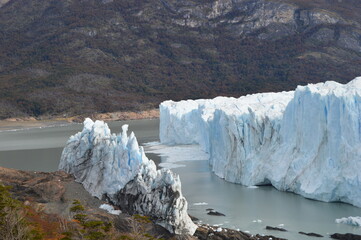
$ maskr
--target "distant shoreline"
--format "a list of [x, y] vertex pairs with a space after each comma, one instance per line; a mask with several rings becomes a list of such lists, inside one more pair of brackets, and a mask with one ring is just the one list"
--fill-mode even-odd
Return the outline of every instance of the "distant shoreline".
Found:
[[33, 117], [17, 117], [0, 120], [0, 131], [12, 130], [28, 128], [35, 128], [52, 126], [68, 124], [73, 123], [79, 123], [83, 122], [85, 118], [89, 117], [93, 120], [102, 120], [107, 122], [114, 121], [134, 120], [141, 119], [154, 119], [159, 118], [159, 109], [149, 109], [151, 110], [137, 111], [123, 111], [104, 113], [96, 113], [86, 114], [68, 117], [65, 116], [61, 117], [57, 116], [47, 117], [41, 117], [37, 119]]

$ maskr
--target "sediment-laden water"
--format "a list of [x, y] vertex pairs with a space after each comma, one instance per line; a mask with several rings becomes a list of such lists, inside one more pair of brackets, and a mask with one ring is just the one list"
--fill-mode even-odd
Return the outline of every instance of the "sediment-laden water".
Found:
[[[352, 216], [361, 216], [361, 208], [357, 208], [350, 205], [339, 203], [325, 203], [306, 199], [300, 196], [290, 193], [280, 192], [270, 186], [255, 188], [249, 188], [235, 184], [229, 183], [212, 174], [204, 155], [194, 146], [181, 146], [174, 148], [164, 147], [153, 144], [146, 144], [145, 151], [151, 151], [157, 148], [164, 153], [162, 157], [154, 153], [147, 153], [148, 157], [154, 160], [161, 166], [176, 167], [172, 169], [181, 176], [183, 192], [189, 203], [189, 213], [201, 219], [204, 223], [217, 224], [221, 226], [235, 228], [252, 233], [259, 233], [270, 234], [292, 240], [317, 239], [297, 234], [298, 231], [319, 233], [325, 236], [334, 232], [361, 234], [361, 228], [335, 223], [336, 218]], [[27, 129], [0, 132], [0, 166], [26, 170], [41, 171], [56, 171], [62, 150], [69, 136], [74, 134], [82, 129], [82, 124], [71, 124], [73, 125]], [[134, 131], [140, 144], [159, 141], [158, 135], [159, 127], [159, 120], [135, 120], [123, 122], [113, 122], [109, 124], [112, 131], [117, 133], [121, 130], [121, 126], [126, 123], [130, 125], [130, 131]], [[281, 226], [289, 231], [285, 233], [265, 230], [265, 225]], [[213, 216], [207, 215], [206, 208], [213, 208], [227, 216]]]

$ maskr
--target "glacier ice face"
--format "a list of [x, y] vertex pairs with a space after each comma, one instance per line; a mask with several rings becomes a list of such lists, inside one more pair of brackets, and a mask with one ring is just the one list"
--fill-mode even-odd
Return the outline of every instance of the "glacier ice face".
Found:
[[166, 228], [171, 232], [178, 234], [182, 233], [193, 235], [196, 229], [196, 225], [191, 220], [187, 213], [187, 202], [181, 192], [181, 183], [179, 177], [169, 170], [157, 170], [154, 162], [146, 157], [143, 148], [138, 146], [138, 143], [134, 133], [127, 135], [128, 125], [123, 125], [121, 134], [117, 135], [111, 133], [107, 124], [102, 121], [93, 122], [90, 118], [84, 121], [84, 127], [82, 131], [70, 137], [62, 153], [59, 169], [74, 175], [76, 181], [82, 183], [85, 189], [93, 195], [99, 198], [108, 198], [114, 205], [127, 207], [123, 209], [132, 213], [139, 213], [156, 218], [158, 223]]
[[177, 234], [193, 234], [196, 229], [196, 225], [191, 220], [186, 211], [188, 205], [186, 199], [181, 194], [181, 187], [179, 177], [168, 169], [162, 169], [159, 171], [154, 171], [155, 168], [148, 168], [142, 165], [140, 171], [135, 178], [126, 184], [117, 194], [115, 198], [120, 207], [126, 209], [130, 213], [143, 213], [153, 219], [156, 218], [156, 223]]
[[325, 201], [341, 201], [361, 207], [361, 174], [358, 170], [361, 166], [361, 78], [357, 78], [349, 83], [344, 85], [332, 81], [304, 86], [299, 86], [295, 91], [287, 92], [254, 94], [241, 97], [237, 99], [221, 97], [210, 100], [192, 100], [176, 102], [170, 101], [163, 102], [160, 106], [160, 139], [163, 144], [182, 144], [199, 143], [210, 155], [209, 161], [215, 174], [229, 181], [249, 186], [267, 184], [271, 184], [280, 190], [294, 192], [309, 198]]

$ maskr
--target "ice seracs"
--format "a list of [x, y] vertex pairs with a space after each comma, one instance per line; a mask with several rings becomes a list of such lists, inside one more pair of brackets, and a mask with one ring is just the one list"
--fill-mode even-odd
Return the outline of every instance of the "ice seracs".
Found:
[[345, 85], [330, 81], [324, 83], [312, 84], [297, 87], [295, 91], [275, 93], [263, 93], [244, 96], [237, 99], [233, 98], [219, 97], [209, 100], [190, 100], [177, 102], [169, 101], [163, 102], [160, 106], [160, 139], [163, 144], [200, 144], [205, 151], [210, 155], [209, 161], [215, 174], [229, 181], [249, 186], [267, 184], [271, 184], [280, 190], [294, 192], [309, 198], [325, 201], [341, 201], [361, 207], [361, 172], [357, 169], [361, 169], [361, 78], [357, 78]]
[[196, 229], [196, 225], [191, 220], [187, 213], [187, 202], [183, 196], [181, 190], [181, 183], [179, 177], [169, 170], [157, 170], [154, 162], [146, 157], [143, 148], [138, 146], [137, 140], [133, 132], [128, 136], [127, 132], [128, 126], [124, 124], [122, 133], [118, 135], [112, 134], [107, 124], [102, 121], [98, 121], [94, 122], [90, 119], [85, 119], [83, 130], [75, 135], [70, 137], [62, 153], [59, 169], [67, 172], [73, 174], [76, 180], [83, 184], [84, 188], [94, 196], [110, 200], [113, 205], [120, 206], [122, 210], [132, 213], [138, 213], [146, 215], [156, 219], [156, 222], [166, 228], [171, 232], [178, 234], [188, 234], [193, 235]]

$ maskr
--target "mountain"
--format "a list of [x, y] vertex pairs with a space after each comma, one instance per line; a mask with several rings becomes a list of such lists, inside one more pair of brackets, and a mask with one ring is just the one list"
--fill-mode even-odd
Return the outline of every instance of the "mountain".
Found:
[[297, 85], [328, 80], [334, 80], [342, 83], [359, 75], [361, 67], [361, 2], [357, 0], [319, 0], [313, 1], [293, 0], [94, 0], [0, 0], [0, 118], [16, 116], [72, 115], [84, 113], [147, 109], [156, 106], [162, 101], [168, 99], [178, 100], [188, 98], [211, 98], [219, 95], [238, 96], [251, 93], [294, 89]]

